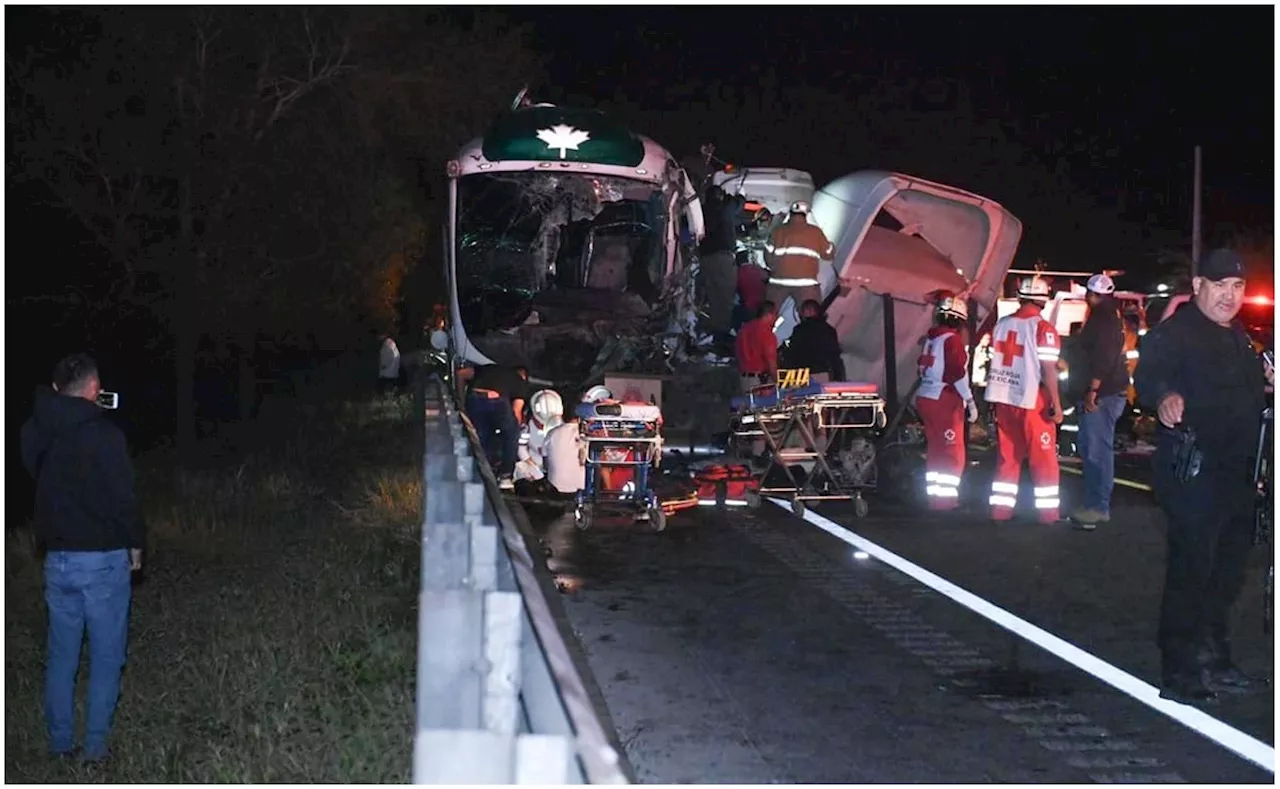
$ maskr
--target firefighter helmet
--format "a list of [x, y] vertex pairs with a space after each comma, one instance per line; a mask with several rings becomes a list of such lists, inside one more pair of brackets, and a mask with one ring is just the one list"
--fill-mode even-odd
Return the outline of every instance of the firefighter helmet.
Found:
[[1039, 301], [1049, 301], [1050, 293], [1048, 282], [1038, 276], [1029, 277], [1023, 278], [1018, 287], [1018, 294], [1019, 298]]
[[530, 407], [533, 418], [541, 425], [545, 426], [562, 418], [564, 411], [563, 401], [559, 394], [553, 390], [545, 389], [534, 393], [530, 399]]
[[797, 201], [792, 203], [790, 210], [790, 214], [799, 214], [808, 215], [811, 210], [810, 204], [806, 201]]
[[946, 317], [952, 317], [962, 321], [966, 321], [968, 317], [967, 303], [962, 297], [954, 295], [950, 295], [945, 297], [940, 301], [938, 309], [940, 314]]

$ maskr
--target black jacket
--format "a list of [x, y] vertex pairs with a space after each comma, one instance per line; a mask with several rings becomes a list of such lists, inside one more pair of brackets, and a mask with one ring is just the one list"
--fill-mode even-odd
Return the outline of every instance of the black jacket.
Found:
[[[1183, 424], [1196, 430], [1197, 445], [1203, 452], [1206, 464], [1242, 466], [1255, 454], [1261, 414], [1266, 404], [1263, 365], [1240, 323], [1226, 329], [1213, 322], [1194, 304], [1190, 304], [1147, 334], [1143, 342], [1135, 379], [1140, 404], [1154, 414], [1161, 397], [1170, 392], [1178, 392], [1185, 400]], [[1172, 452], [1172, 432], [1160, 424], [1157, 440], [1157, 453]]]
[[20, 438], [23, 465], [36, 481], [35, 520], [36, 533], [50, 551], [102, 551], [145, 547], [145, 529], [135, 492], [133, 468], [122, 431], [108, 420], [103, 409], [85, 399], [57, 394], [42, 387], [36, 394], [33, 416], [22, 426]]
[[1128, 386], [1128, 373], [1125, 359], [1123, 322], [1114, 298], [1110, 296], [1103, 296], [1096, 306], [1092, 307], [1086, 322], [1073, 342], [1069, 361], [1071, 390], [1071, 400], [1082, 399], [1092, 379], [1100, 380], [1099, 397], [1104, 397], [1124, 392]]
[[824, 318], [803, 318], [793, 331], [782, 351], [782, 367], [791, 369], [807, 368], [813, 373], [828, 373], [833, 381], [844, 381], [845, 372], [837, 332]]
[[527, 405], [532, 393], [530, 384], [519, 373], [515, 367], [496, 364], [478, 366], [470, 383], [471, 388], [492, 390], [501, 394], [510, 402], [517, 400], [524, 400]]
[[739, 204], [735, 195], [716, 196], [712, 194], [703, 205], [706, 221], [705, 234], [699, 249], [700, 254], [704, 256], [713, 254], [726, 253], [732, 254], [735, 250], [735, 233], [736, 219], [740, 211]]

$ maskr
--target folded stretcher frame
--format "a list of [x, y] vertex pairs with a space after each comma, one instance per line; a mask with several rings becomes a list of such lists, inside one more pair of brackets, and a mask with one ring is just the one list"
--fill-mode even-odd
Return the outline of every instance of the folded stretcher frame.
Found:
[[[871, 459], [870, 474], [854, 480], [848, 470], [834, 471], [828, 459], [850, 448], [852, 440], [859, 437], [871, 438], [886, 424], [885, 403], [874, 384], [850, 382], [829, 382], [787, 388], [767, 384], [732, 400], [734, 439], [740, 442], [763, 439], [769, 448], [770, 462], [761, 477], [760, 495], [788, 495], [796, 512], [803, 512], [803, 501], [838, 500], [853, 501], [858, 517], [866, 515], [867, 507], [861, 491], [875, 487], [874, 454]], [[805, 461], [813, 462], [813, 467], [801, 483], [791, 466]], [[779, 468], [790, 482], [791, 486], [769, 486], [770, 475]], [[788, 445], [797, 438], [803, 446]], [[872, 441], [863, 444], [874, 453]]]

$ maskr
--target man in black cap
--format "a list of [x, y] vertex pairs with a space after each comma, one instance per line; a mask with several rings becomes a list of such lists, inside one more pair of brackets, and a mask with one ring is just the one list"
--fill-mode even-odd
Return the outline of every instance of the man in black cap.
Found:
[[1158, 415], [1157, 450], [1153, 459], [1156, 498], [1167, 517], [1166, 577], [1157, 637], [1162, 654], [1162, 697], [1186, 703], [1212, 701], [1219, 692], [1244, 692], [1256, 683], [1232, 663], [1227, 624], [1229, 610], [1241, 591], [1252, 537], [1253, 461], [1261, 416], [1266, 403], [1265, 386], [1273, 381], [1273, 371], [1262, 363], [1236, 317], [1245, 298], [1245, 271], [1240, 257], [1229, 249], [1215, 249], [1203, 259], [1193, 280], [1194, 304], [1163, 322], [1146, 337], [1135, 379], [1140, 405]]
[[837, 332], [824, 318], [821, 303], [811, 299], [803, 302], [799, 310], [801, 321], [795, 328], [782, 350], [783, 366], [789, 368], [808, 368], [811, 372], [811, 380], [818, 382], [841, 381], [845, 379], [842, 353]]

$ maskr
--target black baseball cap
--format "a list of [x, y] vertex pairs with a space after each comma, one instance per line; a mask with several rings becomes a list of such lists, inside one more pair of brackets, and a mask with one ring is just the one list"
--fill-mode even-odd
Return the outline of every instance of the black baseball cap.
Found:
[[1198, 276], [1215, 282], [1232, 277], [1245, 279], [1245, 271], [1242, 259], [1232, 249], [1220, 248], [1211, 251], [1200, 261], [1197, 272]]

